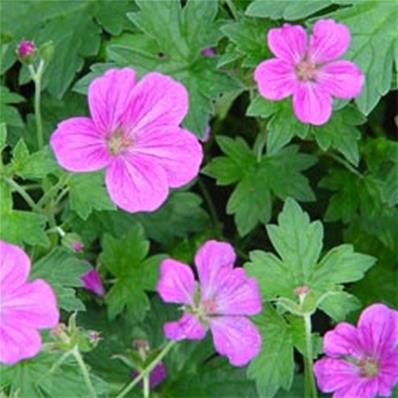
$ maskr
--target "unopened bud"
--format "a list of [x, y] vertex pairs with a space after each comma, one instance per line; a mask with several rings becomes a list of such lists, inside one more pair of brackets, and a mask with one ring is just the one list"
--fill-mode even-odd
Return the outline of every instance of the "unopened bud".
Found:
[[26, 40], [22, 40], [19, 44], [16, 51], [17, 51], [17, 55], [19, 58], [21, 62], [25, 62], [29, 63], [32, 61], [37, 49], [35, 43], [32, 41]]
[[306, 296], [310, 291], [309, 287], [305, 286], [300, 286], [294, 289], [294, 294], [298, 297]]

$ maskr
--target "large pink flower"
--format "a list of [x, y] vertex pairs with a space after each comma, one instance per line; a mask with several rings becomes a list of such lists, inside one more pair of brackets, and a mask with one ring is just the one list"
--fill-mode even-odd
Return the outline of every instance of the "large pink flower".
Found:
[[372, 398], [378, 396], [389, 397], [398, 381], [398, 354], [397, 350], [398, 338], [398, 312], [390, 309], [382, 304], [373, 304], [363, 311], [360, 317], [357, 328], [347, 323], [340, 323], [333, 330], [326, 333], [324, 341], [324, 351], [327, 356], [315, 362], [314, 370], [319, 388], [324, 392], [334, 392], [333, 398]]
[[26, 254], [17, 246], [0, 241], [0, 362], [7, 364], [13, 364], [23, 359], [35, 356], [41, 348], [41, 337], [37, 329], [50, 328], [54, 327], [59, 322], [59, 312], [57, 308], [55, 295], [49, 285], [44, 281], [39, 279], [32, 282], [27, 281], [30, 269], [30, 261]]
[[72, 172], [90, 172], [106, 168], [105, 182], [111, 198], [118, 206], [129, 212], [152, 211], [158, 208], [166, 199], [170, 188], [181, 187], [197, 176], [202, 158], [202, 148], [195, 136], [179, 126], [188, 110], [188, 95], [184, 86], [167, 76], [155, 72], [146, 74], [137, 84], [134, 70], [130, 68], [108, 70], [104, 75], [94, 80], [89, 86], [88, 99], [91, 117], [74, 117], [60, 123], [51, 138], [51, 145], [61, 166]]
[[316, 125], [322, 125], [328, 121], [332, 112], [332, 96], [344, 99], [354, 98], [360, 94], [364, 80], [364, 76], [360, 69], [353, 63], [345, 60], [335, 60], [347, 51], [351, 38], [350, 31], [345, 25], [337, 23], [330, 19], [316, 21], [308, 43], [306, 33], [303, 27], [296, 25], [284, 24], [282, 28], [271, 29], [268, 33], [268, 46], [276, 58], [264, 61], [257, 66], [254, 75], [260, 94], [268, 100], [280, 100], [292, 95], [294, 113], [301, 122]]
[[184, 304], [184, 314], [179, 321], [166, 323], [164, 329], [166, 337], [172, 340], [190, 339], [195, 340], [205, 338], [207, 328], [211, 329], [216, 350], [222, 355], [227, 356], [231, 364], [238, 366], [246, 365], [250, 360], [256, 356], [261, 347], [261, 338], [255, 326], [245, 316], [260, 313], [262, 302], [256, 280], [245, 275], [245, 271], [241, 268], [233, 268], [236, 257], [232, 246], [227, 243], [214, 241], [207, 241], [199, 250], [196, 255], [195, 260], [199, 276], [199, 285], [195, 282], [193, 272], [189, 266], [171, 259], [166, 259], [161, 263], [159, 280], [157, 290], [161, 297], [166, 302]]

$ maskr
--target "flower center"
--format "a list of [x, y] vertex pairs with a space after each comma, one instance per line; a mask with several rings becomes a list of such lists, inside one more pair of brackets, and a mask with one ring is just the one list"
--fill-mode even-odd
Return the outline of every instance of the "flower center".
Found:
[[379, 366], [377, 361], [376, 359], [371, 357], [366, 357], [368, 358], [363, 359], [358, 362], [358, 366], [360, 369], [360, 373], [362, 377], [372, 377], [377, 375], [379, 370]]
[[216, 313], [217, 307], [216, 301], [212, 299], [208, 299], [208, 300], [203, 301], [201, 305], [203, 312], [207, 315], [213, 314]]
[[107, 139], [107, 145], [109, 152], [113, 155], [117, 155], [123, 152], [126, 148], [130, 147], [133, 143], [131, 139], [120, 129], [116, 129]]
[[297, 78], [301, 81], [310, 81], [314, 82], [316, 81], [317, 73], [317, 69], [315, 64], [311, 62], [304, 59], [299, 64], [295, 65], [295, 71]]

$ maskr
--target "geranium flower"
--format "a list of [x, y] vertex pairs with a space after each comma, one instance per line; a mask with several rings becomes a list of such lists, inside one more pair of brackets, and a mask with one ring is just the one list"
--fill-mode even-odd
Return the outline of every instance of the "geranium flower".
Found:
[[38, 279], [31, 282], [27, 281], [30, 269], [30, 261], [26, 254], [17, 246], [0, 241], [0, 362], [7, 364], [14, 364], [23, 359], [33, 357], [41, 350], [41, 337], [37, 329], [50, 328], [56, 326], [59, 320], [59, 312], [57, 308], [55, 295], [49, 285], [43, 280]]
[[83, 274], [80, 278], [83, 284], [83, 288], [94, 293], [99, 296], [104, 296], [105, 293], [104, 288], [102, 284], [101, 278], [99, 274], [94, 267], [92, 269]]
[[398, 354], [397, 350], [398, 338], [398, 312], [390, 309], [382, 304], [374, 304], [365, 309], [360, 316], [357, 328], [347, 323], [339, 323], [334, 330], [327, 332], [324, 339], [324, 352], [328, 356], [317, 361], [314, 366], [314, 371], [319, 387], [323, 392], [334, 393], [333, 398], [372, 398], [378, 396], [387, 397], [391, 395], [393, 387], [398, 383]]
[[284, 24], [282, 28], [271, 29], [268, 33], [268, 46], [276, 58], [264, 61], [257, 66], [254, 75], [260, 94], [268, 100], [280, 100], [293, 95], [293, 109], [296, 116], [301, 122], [316, 125], [321, 125], [327, 122], [331, 116], [332, 110], [332, 96], [344, 99], [354, 98], [360, 94], [364, 80], [364, 76], [360, 69], [353, 63], [345, 60], [335, 60], [347, 51], [351, 38], [350, 32], [347, 26], [338, 23], [330, 19], [324, 19], [316, 22], [308, 42], [306, 33], [303, 27], [296, 25]]
[[185, 339], [198, 340], [205, 338], [207, 328], [211, 330], [215, 347], [219, 354], [227, 356], [231, 364], [238, 366], [243, 366], [256, 356], [261, 347], [261, 338], [255, 326], [245, 316], [260, 313], [262, 302], [256, 280], [245, 275], [245, 271], [241, 268], [233, 268], [236, 256], [232, 246], [227, 243], [214, 241], [207, 241], [199, 250], [194, 258], [198, 270], [199, 284], [195, 282], [193, 272], [189, 266], [172, 259], [167, 259], [162, 262], [160, 268], [160, 279], [157, 286], [158, 293], [165, 302], [183, 304], [184, 313], [181, 319], [175, 322], [169, 322], [164, 325], [164, 331], [167, 338], [173, 340], [181, 340]]
[[137, 84], [135, 71], [130, 68], [109, 70], [90, 84], [88, 92], [88, 100], [91, 117], [74, 117], [60, 123], [51, 138], [51, 146], [60, 165], [71, 172], [90, 172], [106, 168], [105, 183], [112, 201], [121, 208], [129, 212], [154, 211], [166, 200], [170, 188], [182, 187], [197, 176], [202, 158], [202, 148], [195, 136], [179, 126], [188, 111], [188, 95], [184, 86], [171, 78], [156, 72], [148, 73]]

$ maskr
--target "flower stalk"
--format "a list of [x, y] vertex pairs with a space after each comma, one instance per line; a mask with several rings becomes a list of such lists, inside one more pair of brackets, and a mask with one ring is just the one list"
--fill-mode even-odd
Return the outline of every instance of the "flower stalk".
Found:
[[305, 376], [305, 398], [318, 398], [317, 390], [313, 370], [313, 360], [312, 339], [312, 335], [311, 314], [306, 314], [303, 316], [305, 325], [305, 337], [306, 347], [305, 364], [306, 362], [305, 371], [306, 375]]

